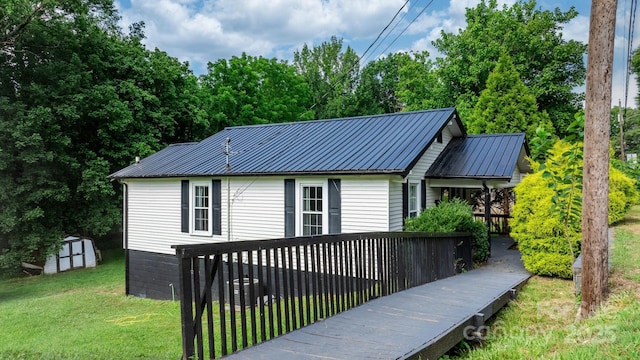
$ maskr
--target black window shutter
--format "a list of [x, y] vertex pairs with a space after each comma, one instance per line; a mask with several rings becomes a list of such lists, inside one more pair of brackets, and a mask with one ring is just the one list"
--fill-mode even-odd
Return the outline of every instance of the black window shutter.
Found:
[[409, 194], [408, 187], [408, 182], [407, 184], [406, 182], [402, 184], [402, 217], [403, 221], [402, 222], [404, 228], [405, 220], [408, 216], [408, 198]]
[[285, 179], [284, 182], [284, 237], [295, 237], [295, 179]]
[[427, 204], [426, 205], [427, 200], [426, 191], [427, 189], [426, 184], [426, 180], [421, 180], [421, 187], [420, 191], [421, 195], [421, 209], [425, 209]]
[[341, 233], [341, 179], [329, 179], [328, 182], [329, 189], [328, 193], [329, 215], [329, 234], [337, 234]]
[[189, 216], [189, 180], [182, 180], [181, 183], [181, 232], [185, 232], [188, 233], [190, 229]]
[[212, 180], [212, 227], [213, 235], [222, 235], [222, 218], [221, 207], [222, 203], [221, 192], [221, 180]]

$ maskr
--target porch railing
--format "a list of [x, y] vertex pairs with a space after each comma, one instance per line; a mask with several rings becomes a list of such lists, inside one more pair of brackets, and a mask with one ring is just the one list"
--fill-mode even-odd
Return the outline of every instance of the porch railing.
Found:
[[179, 263], [183, 356], [184, 360], [197, 354], [198, 359], [215, 358], [286, 333], [361, 304], [370, 300], [452, 275], [464, 269], [472, 269], [471, 240], [468, 233], [396, 233], [368, 233], [329, 235], [254, 241], [247, 241], [174, 246]]
[[[512, 219], [511, 215], [499, 214], [491, 214], [491, 225], [489, 231], [490, 233], [494, 233], [502, 235], [509, 235], [510, 231], [509, 219]], [[474, 219], [477, 220], [485, 221], [485, 214], [481, 213], [474, 213]]]

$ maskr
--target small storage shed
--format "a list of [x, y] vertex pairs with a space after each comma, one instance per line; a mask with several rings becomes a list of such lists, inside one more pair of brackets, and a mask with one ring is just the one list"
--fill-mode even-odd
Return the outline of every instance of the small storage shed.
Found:
[[62, 240], [63, 244], [58, 254], [50, 256], [45, 263], [44, 270], [44, 274], [52, 274], [81, 268], [96, 267], [99, 256], [98, 252], [92, 239], [75, 236], [67, 236]]

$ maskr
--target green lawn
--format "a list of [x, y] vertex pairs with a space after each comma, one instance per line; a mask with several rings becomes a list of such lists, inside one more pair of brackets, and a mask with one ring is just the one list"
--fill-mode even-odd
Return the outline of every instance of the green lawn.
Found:
[[181, 338], [179, 302], [148, 300], [124, 296], [124, 260], [121, 252], [106, 254], [105, 261], [96, 268], [59, 274], [0, 281], [0, 359], [178, 359], [181, 355]]
[[540, 277], [532, 277], [517, 299], [499, 314], [494, 321], [488, 324], [488, 333], [486, 342], [479, 346], [466, 343], [459, 347], [461, 359], [640, 359], [640, 206], [635, 206], [622, 223], [616, 226], [610, 282], [610, 295], [606, 304], [590, 319], [578, 321], [576, 317], [579, 305], [579, 298], [574, 295], [572, 281]]
[[[178, 302], [150, 300], [124, 296], [124, 260], [121, 252], [106, 253], [106, 259], [98, 268], [71, 272], [50, 276], [41, 276], [0, 281], [0, 359], [177, 359], [181, 356], [180, 311]], [[573, 282], [534, 276], [515, 300], [488, 325], [488, 339], [484, 344], [471, 350], [471, 343], [460, 346], [462, 358], [477, 359], [636, 359], [640, 357], [640, 208], [637, 206], [615, 230], [616, 234], [611, 281], [611, 294], [607, 303], [594, 317], [577, 323], [576, 316], [579, 299], [573, 295]]]

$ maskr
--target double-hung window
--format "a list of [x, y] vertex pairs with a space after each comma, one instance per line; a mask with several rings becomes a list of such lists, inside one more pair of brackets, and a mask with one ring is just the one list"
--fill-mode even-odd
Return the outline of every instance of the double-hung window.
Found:
[[342, 232], [341, 209], [342, 204], [341, 195], [341, 179], [285, 179], [284, 186], [284, 233], [285, 237], [318, 235], [323, 234], [337, 234]]
[[408, 214], [410, 218], [417, 217], [419, 212], [419, 184], [417, 183], [410, 182], [408, 186], [409, 193], [408, 196]]
[[210, 183], [206, 182], [193, 182], [191, 191], [192, 207], [192, 234], [211, 235], [211, 192]]
[[189, 233], [193, 235], [200, 235], [209, 236], [222, 234], [222, 221], [221, 223], [222, 212], [221, 180], [215, 179], [207, 181], [199, 181], [181, 180], [180, 211], [180, 228], [182, 233]]
[[302, 236], [323, 234], [323, 218], [324, 214], [323, 209], [323, 186], [313, 185], [303, 185], [301, 189], [302, 191]]

